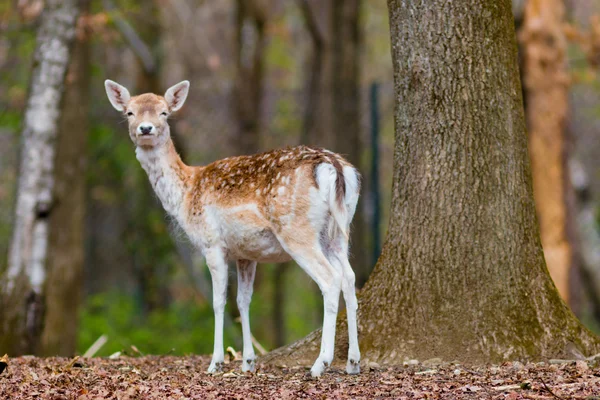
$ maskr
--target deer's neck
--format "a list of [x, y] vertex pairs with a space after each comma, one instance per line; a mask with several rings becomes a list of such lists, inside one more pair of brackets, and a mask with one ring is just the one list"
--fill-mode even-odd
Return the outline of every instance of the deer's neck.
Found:
[[190, 183], [191, 177], [191, 168], [184, 164], [178, 154], [171, 140], [169, 140], [166, 144], [149, 149], [140, 147], [136, 147], [136, 156], [143, 168], [147, 173], [152, 186], [166, 211], [179, 220], [182, 216], [184, 199]]

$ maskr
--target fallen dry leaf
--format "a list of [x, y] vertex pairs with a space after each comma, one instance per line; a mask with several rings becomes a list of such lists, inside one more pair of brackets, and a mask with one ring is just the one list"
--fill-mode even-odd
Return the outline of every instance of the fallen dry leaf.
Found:
[[1, 358], [0, 359], [0, 374], [7, 368], [8, 364], [8, 355], [6, 354]]

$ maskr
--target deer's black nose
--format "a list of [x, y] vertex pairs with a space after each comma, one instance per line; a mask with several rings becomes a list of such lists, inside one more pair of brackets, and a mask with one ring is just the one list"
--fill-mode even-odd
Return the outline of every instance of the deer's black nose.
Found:
[[149, 125], [144, 125], [146, 126], [140, 126], [139, 128], [141, 132], [143, 135], [150, 134], [152, 132], [153, 126]]

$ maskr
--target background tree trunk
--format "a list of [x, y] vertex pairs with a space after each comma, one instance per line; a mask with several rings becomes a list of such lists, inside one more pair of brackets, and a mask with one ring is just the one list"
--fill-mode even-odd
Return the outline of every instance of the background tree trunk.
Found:
[[[318, 20], [318, 12], [317, 5], [312, 5], [309, 0], [298, 0], [298, 4], [303, 16], [306, 29], [310, 37], [311, 49], [310, 59], [308, 63], [308, 74], [306, 77], [306, 96], [302, 128], [300, 138], [300, 144], [310, 144], [316, 141], [315, 128], [319, 111], [321, 107], [322, 88], [321, 83], [323, 76], [325, 39], [324, 34]], [[322, 6], [328, 2], [322, 1], [318, 5]]]
[[49, 221], [54, 208], [54, 163], [60, 108], [64, 85], [64, 79], [69, 63], [71, 43], [75, 33], [75, 27], [78, 11], [78, 0], [47, 0], [37, 36], [36, 49], [29, 96], [23, 124], [21, 143], [21, 155], [13, 235], [9, 251], [8, 268], [4, 277], [1, 310], [0, 352], [8, 352], [12, 354], [34, 353], [39, 350], [38, 345], [43, 326], [45, 302], [44, 297], [44, 286], [46, 282]]
[[[498, 362], [510, 359], [543, 359], [551, 357], [573, 357], [599, 352], [599, 339], [582, 326], [559, 296], [546, 268], [540, 242], [533, 198], [513, 21], [510, 0], [407, 1], [389, 0], [392, 52], [396, 98], [396, 133], [392, 207], [388, 235], [382, 254], [359, 299], [360, 344], [364, 362], [396, 363], [412, 358], [424, 360], [436, 357], [467, 362]], [[310, 362], [317, 354], [319, 331], [299, 342], [274, 352], [266, 359], [285, 364]], [[336, 355], [345, 357], [347, 342], [346, 329], [338, 329]]]
[[600, 180], [594, 179], [600, 172], [600, 161], [598, 157], [600, 150], [600, 137], [598, 133], [600, 122], [596, 113], [600, 99], [600, 93], [595, 85], [590, 85], [591, 81], [595, 81], [599, 60], [600, 16], [600, 3], [594, 0], [578, 0], [567, 3], [567, 14], [571, 16], [574, 25], [570, 27], [567, 38], [574, 42], [576, 51], [583, 51], [587, 62], [572, 62], [569, 69], [572, 79], [570, 88], [568, 129], [569, 137], [569, 177], [575, 191], [574, 214], [577, 241], [574, 246], [576, 279], [571, 280], [571, 296], [579, 294], [578, 312], [585, 321], [595, 320], [596, 327], [600, 322], [600, 233], [597, 227]]
[[[360, 63], [360, 26], [359, 22], [360, 6], [360, 0], [334, 0], [332, 8], [331, 34], [332, 58], [331, 78], [332, 86], [332, 109], [333, 129], [335, 136], [334, 150], [343, 155], [361, 171], [363, 171], [361, 160], [363, 149], [361, 138], [362, 129], [361, 120], [360, 75], [359, 67]], [[350, 260], [356, 274], [356, 284], [359, 288], [363, 286], [372, 270], [367, 259], [366, 233], [367, 229], [364, 217], [363, 202], [359, 200], [351, 234], [351, 256]]]
[[567, 147], [565, 131], [568, 106], [569, 74], [567, 70], [566, 57], [567, 43], [563, 28], [565, 17], [565, 8], [562, 0], [528, 0], [525, 4], [522, 27], [519, 36], [522, 47], [523, 67], [523, 83], [525, 88], [526, 118], [529, 135], [529, 145], [535, 204], [540, 227], [540, 235], [548, 270], [563, 299], [569, 303], [569, 277], [573, 259], [572, 245], [568, 233], [568, 218], [567, 195], [570, 185], [569, 176], [566, 172], [567, 158]]
[[232, 147], [235, 155], [257, 153], [260, 148], [261, 114], [263, 95], [263, 82], [265, 58], [265, 32], [268, 8], [261, 0], [238, 0], [236, 4], [237, 10], [236, 22], [235, 51], [237, 74], [234, 86], [233, 99], [234, 107], [237, 117], [238, 127], [237, 134], [233, 136]]
[[272, 279], [273, 283], [273, 291], [272, 302], [273, 306], [272, 315], [274, 339], [274, 345], [277, 347], [283, 346], [286, 342], [286, 332], [285, 305], [287, 301], [285, 283], [285, 278], [287, 271], [294, 265], [290, 262], [274, 266]]
[[[42, 334], [40, 353], [47, 356], [71, 356], [75, 354], [77, 341], [78, 317], [82, 288], [82, 281], [84, 262], [84, 239], [86, 164], [86, 145], [89, 132], [88, 125], [90, 61], [89, 38], [86, 33], [85, 21], [80, 22], [70, 64], [65, 81], [65, 90], [56, 149], [55, 189], [54, 194], [55, 205], [49, 221], [50, 237], [48, 253], [48, 272], [45, 297], [46, 309], [45, 323]], [[82, 18], [86, 18], [89, 8], [89, 0], [83, 0], [81, 4]]]
[[[306, 80], [306, 102], [300, 144], [318, 145], [339, 152], [362, 171], [361, 160], [363, 149], [361, 141], [362, 127], [361, 123], [360, 66], [361, 45], [360, 40], [360, 0], [345, 1], [341, 0], [323, 1], [298, 0], [312, 44], [311, 57], [308, 64], [308, 74]], [[365, 233], [367, 229], [362, 202], [359, 202], [351, 234], [351, 261], [357, 276], [356, 283], [358, 287], [362, 287], [366, 281], [372, 268], [367, 258]]]
[[306, 99], [300, 140], [301, 144], [320, 146], [326, 148], [333, 149], [335, 142], [335, 136], [333, 130], [332, 81], [332, 29], [331, 24], [333, 20], [332, 14], [333, 4], [332, 0], [297, 0], [303, 16], [306, 29], [309, 35], [311, 45], [310, 54], [307, 64], [306, 87], [305, 92]]
[[[130, 235], [134, 242], [133, 246], [145, 250], [137, 252], [134, 257], [134, 269], [138, 281], [139, 299], [143, 310], [146, 314], [157, 309], [164, 309], [170, 304], [171, 296], [168, 286], [168, 278], [172, 271], [164, 254], [176, 252], [173, 237], [164, 234], [170, 230], [164, 219], [164, 209], [156, 197], [145, 172], [138, 168], [135, 194], [129, 197], [131, 210], [128, 214], [132, 217]], [[141, 11], [133, 22], [129, 34], [126, 25], [119, 29], [136, 56], [137, 68], [135, 88], [137, 93], [164, 93], [169, 86], [162, 83], [160, 77], [160, 70], [162, 63], [159, 47], [163, 31], [159, 16], [160, 2], [156, 1], [147, 2], [139, 1], [138, 5]], [[179, 140], [175, 127], [171, 128], [171, 136], [179, 153], [185, 159], [185, 151]], [[128, 24], [127, 20], [123, 17], [121, 24]], [[155, 200], [148, 203], [148, 197]], [[149, 248], [146, 243], [154, 243]]]

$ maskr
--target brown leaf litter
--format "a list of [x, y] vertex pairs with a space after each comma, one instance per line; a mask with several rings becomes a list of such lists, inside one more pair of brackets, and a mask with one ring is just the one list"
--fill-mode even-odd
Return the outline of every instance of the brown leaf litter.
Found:
[[283, 399], [293, 398], [314, 399], [568, 399], [600, 399], [600, 370], [597, 361], [554, 361], [550, 363], [507, 363], [497, 366], [468, 366], [454, 363], [438, 364], [412, 362], [405, 366], [383, 367], [373, 364], [363, 367], [363, 372], [357, 376], [346, 375], [342, 368], [330, 368], [321, 378], [313, 379], [308, 374], [308, 366], [283, 368], [260, 365], [255, 374], [241, 374], [239, 361], [233, 361], [226, 365], [223, 373], [214, 376], [205, 373], [211, 358], [207, 356], [143, 356], [139, 357], [97, 358], [44, 358], [26, 357], [3, 359], [8, 366], [0, 375], [0, 399], [75, 399], [80, 400], [103, 399], [127, 400], [140, 399]]

